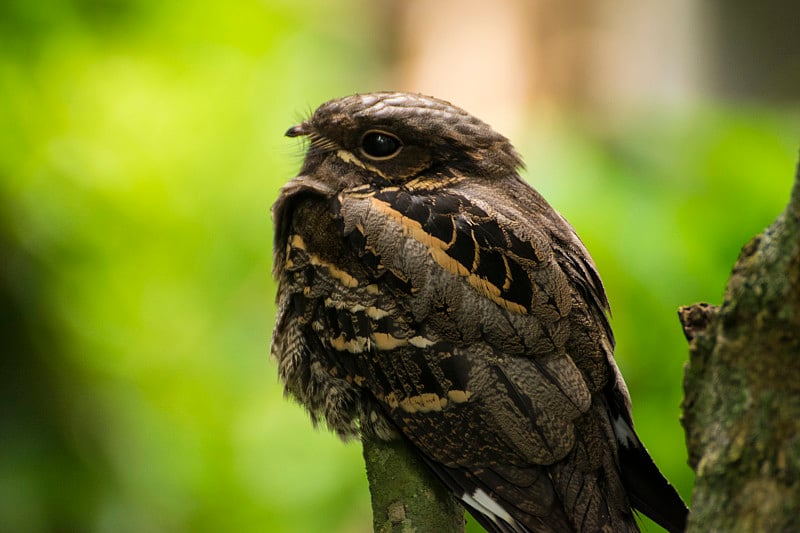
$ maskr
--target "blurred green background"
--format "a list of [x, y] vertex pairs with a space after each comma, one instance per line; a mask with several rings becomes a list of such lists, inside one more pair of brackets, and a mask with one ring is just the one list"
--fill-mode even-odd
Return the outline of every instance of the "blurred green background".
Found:
[[[281, 134], [322, 101], [349, 93], [399, 87], [433, 92], [398, 67], [413, 31], [393, 25], [415, 19], [390, 2], [193, 1], [107, 0], [5, 0], [0, 6], [0, 292], [3, 346], [0, 388], [0, 531], [173, 531], [370, 532], [369, 496], [359, 447], [312, 428], [300, 407], [284, 400], [268, 350], [274, 313], [269, 209], [279, 189], [299, 168], [303, 147]], [[679, 417], [682, 369], [688, 355], [675, 310], [700, 300], [720, 303], [727, 276], [741, 246], [773, 220], [787, 200], [798, 148], [798, 104], [776, 92], [754, 97], [701, 83], [677, 104], [661, 105], [657, 97], [616, 108], [569, 91], [563, 100], [531, 87], [508, 132], [528, 162], [527, 178], [573, 223], [596, 259], [612, 303], [619, 362], [631, 391], [638, 431], [665, 473], [689, 500], [692, 484]], [[434, 94], [477, 112], [454, 94]]]

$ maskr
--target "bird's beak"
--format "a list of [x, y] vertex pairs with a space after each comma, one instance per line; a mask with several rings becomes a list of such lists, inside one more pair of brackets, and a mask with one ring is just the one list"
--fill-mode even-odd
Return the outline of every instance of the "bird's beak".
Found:
[[303, 123], [298, 124], [291, 127], [285, 132], [285, 136], [290, 137], [295, 137], [307, 135], [310, 133], [310, 129], [304, 121]]

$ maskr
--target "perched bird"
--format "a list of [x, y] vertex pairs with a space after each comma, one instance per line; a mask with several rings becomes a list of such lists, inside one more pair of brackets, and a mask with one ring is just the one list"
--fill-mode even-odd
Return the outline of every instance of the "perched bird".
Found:
[[314, 422], [322, 421], [343, 437], [363, 435], [406, 439], [438, 477], [489, 532], [638, 531], [632, 507], [671, 531], [683, 531], [688, 510], [658, 469], [634, 431], [627, 389], [613, 358], [614, 340], [608, 318], [609, 303], [592, 259], [570, 224], [518, 175], [523, 161], [508, 140], [483, 122], [448, 102], [417, 94], [382, 92], [344, 97], [324, 103], [308, 119], [285, 132], [288, 137], [305, 136], [310, 142], [300, 174], [284, 186], [274, 207], [274, 275], [278, 282], [278, 313], [271, 350], [287, 393], [305, 406]]

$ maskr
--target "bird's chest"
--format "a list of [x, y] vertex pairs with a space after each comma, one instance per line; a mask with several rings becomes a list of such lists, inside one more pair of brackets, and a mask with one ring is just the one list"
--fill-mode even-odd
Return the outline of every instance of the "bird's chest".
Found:
[[279, 323], [296, 329], [303, 340], [302, 350], [287, 346], [285, 351], [276, 354], [278, 358], [296, 358], [298, 370], [317, 366], [320, 379], [340, 380], [356, 388], [368, 387], [380, 395], [396, 387], [400, 380], [406, 381], [407, 376], [401, 375], [408, 365], [401, 364], [396, 372], [388, 373], [375, 370], [385, 366], [389, 354], [396, 361], [403, 360], [406, 350], [423, 341], [417, 338], [419, 325], [415, 322], [404, 298], [411, 295], [408, 282], [379, 267], [377, 257], [362, 253], [343, 235], [341, 222], [321, 201], [302, 203], [295, 208], [284, 248], [283, 268], [279, 275]]

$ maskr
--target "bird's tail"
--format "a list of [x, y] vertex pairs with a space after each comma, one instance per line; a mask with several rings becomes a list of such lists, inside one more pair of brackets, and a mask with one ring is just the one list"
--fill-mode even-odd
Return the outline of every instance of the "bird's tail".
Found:
[[632, 438], [620, 439], [619, 454], [622, 480], [633, 507], [647, 516], [671, 533], [680, 533], [686, 529], [688, 510], [680, 496], [674, 488], [659, 470], [642, 443], [630, 428]]

